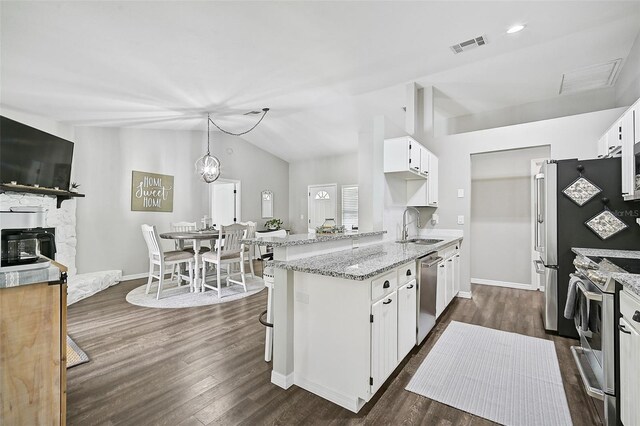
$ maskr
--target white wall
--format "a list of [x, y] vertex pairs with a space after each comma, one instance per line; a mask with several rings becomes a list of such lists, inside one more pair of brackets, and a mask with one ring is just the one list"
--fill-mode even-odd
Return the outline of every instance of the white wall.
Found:
[[[341, 189], [343, 185], [349, 185], [358, 184], [358, 153], [350, 153], [345, 155], [335, 156], [330, 156], [308, 160], [290, 162], [289, 167], [289, 221], [292, 233], [306, 233], [308, 228], [308, 186], [319, 184], [337, 184], [337, 223], [341, 225]], [[275, 217], [279, 217], [276, 212]]]
[[631, 106], [640, 96], [640, 33], [639, 33], [624, 63], [617, 80], [616, 85], [616, 98], [617, 106]]
[[[470, 198], [471, 190], [471, 154], [493, 151], [548, 145], [551, 147], [551, 157], [555, 159], [572, 158], [596, 158], [596, 142], [599, 137], [624, 110], [623, 108], [615, 109], [499, 128], [461, 134], [439, 137], [427, 142], [426, 146], [439, 157], [440, 164], [439, 177], [439, 208], [440, 222], [436, 229], [463, 229], [465, 241], [462, 246], [462, 260], [461, 267], [462, 291], [470, 291], [470, 270], [471, 248], [470, 224], [471, 206]], [[465, 215], [465, 225], [457, 225], [457, 215]], [[465, 198], [457, 198], [457, 191], [460, 187], [465, 193]]]
[[[76, 146], [74, 158], [75, 175], [87, 197], [78, 201], [78, 244], [77, 265], [80, 273], [122, 268], [124, 276], [148, 271], [147, 251], [139, 226], [144, 223], [155, 224], [160, 232], [169, 230], [170, 221], [196, 221], [209, 212], [208, 203], [209, 197], [208, 186], [195, 175], [194, 162], [205, 152], [207, 132], [133, 129], [78, 127], [76, 131]], [[239, 138], [216, 136], [211, 153], [218, 156], [222, 164], [221, 177], [242, 180], [242, 220], [260, 220], [260, 191], [265, 188], [272, 189], [275, 195], [275, 212], [285, 212], [288, 201], [288, 164]], [[130, 206], [131, 176], [132, 170], [174, 175], [174, 211], [170, 213], [152, 212], [132, 212]], [[174, 245], [168, 241], [165, 247], [170, 248]]]
[[532, 195], [531, 159], [549, 158], [550, 146], [476, 154], [471, 155], [471, 201], [470, 234], [471, 256], [471, 278], [527, 285], [531, 285], [532, 219], [531, 207]]

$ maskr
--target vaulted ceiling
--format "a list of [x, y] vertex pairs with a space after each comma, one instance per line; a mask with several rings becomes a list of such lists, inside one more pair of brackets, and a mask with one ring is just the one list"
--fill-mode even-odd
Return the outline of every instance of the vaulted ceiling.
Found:
[[[164, 128], [206, 130], [206, 111], [225, 126], [238, 131], [250, 126], [257, 117], [241, 114], [268, 106], [271, 110], [262, 124], [245, 138], [256, 145], [288, 161], [320, 155], [334, 154], [356, 149], [358, 132], [376, 113], [398, 115], [404, 100], [403, 84], [410, 81], [433, 85], [446, 97], [441, 113], [445, 118], [476, 113], [557, 97], [562, 72], [627, 56], [640, 28], [640, 1], [561, 1], [371, 2], [228, 2], [186, 1], [164, 2], [58, 2], [4, 1], [0, 3], [0, 104], [73, 125]], [[485, 35], [488, 45], [455, 56], [448, 46], [479, 35]], [[526, 30], [512, 35], [505, 34], [510, 24], [526, 23]]]

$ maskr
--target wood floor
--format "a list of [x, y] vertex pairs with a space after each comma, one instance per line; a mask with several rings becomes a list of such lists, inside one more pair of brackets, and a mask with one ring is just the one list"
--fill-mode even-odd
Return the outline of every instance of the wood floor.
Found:
[[558, 354], [565, 388], [574, 425], [594, 425], [601, 424], [593, 402], [585, 393], [568, 348], [576, 341], [544, 334], [540, 314], [542, 295], [538, 292], [483, 286], [473, 286], [473, 299], [456, 299], [445, 313], [424, 344], [413, 351], [372, 400], [356, 415], [295, 386], [286, 391], [270, 383], [270, 364], [264, 362], [264, 330], [257, 317], [266, 307], [266, 291], [238, 301], [206, 307], [173, 310], [142, 308], [128, 304], [125, 300], [126, 293], [143, 282], [139, 280], [125, 282], [71, 306], [68, 313], [68, 332], [90, 358], [90, 362], [68, 370], [68, 425], [180, 425], [233, 424], [259, 425], [266, 424], [398, 424], [448, 425], [490, 425], [489, 421], [404, 390], [406, 385], [450, 321], [455, 320], [553, 340]]

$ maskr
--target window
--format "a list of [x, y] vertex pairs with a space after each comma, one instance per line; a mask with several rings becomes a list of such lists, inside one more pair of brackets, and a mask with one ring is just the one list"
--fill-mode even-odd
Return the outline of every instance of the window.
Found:
[[330, 197], [329, 193], [323, 190], [322, 190], [318, 192], [315, 197], [316, 200], [329, 200], [330, 198]]
[[346, 185], [342, 187], [342, 225], [348, 230], [358, 228], [358, 185]]

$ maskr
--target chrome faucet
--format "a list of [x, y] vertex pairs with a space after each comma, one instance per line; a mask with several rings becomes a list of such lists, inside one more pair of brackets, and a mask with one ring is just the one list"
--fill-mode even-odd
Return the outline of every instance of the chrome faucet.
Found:
[[416, 218], [415, 223], [416, 221], [417, 228], [420, 228], [420, 213], [418, 209], [414, 207], [408, 207], [404, 210], [403, 214], [402, 235], [401, 240], [404, 241], [408, 239], [408, 225], [414, 222], [415, 221], [407, 222], [407, 214], [410, 210], [414, 210], [416, 213]]

